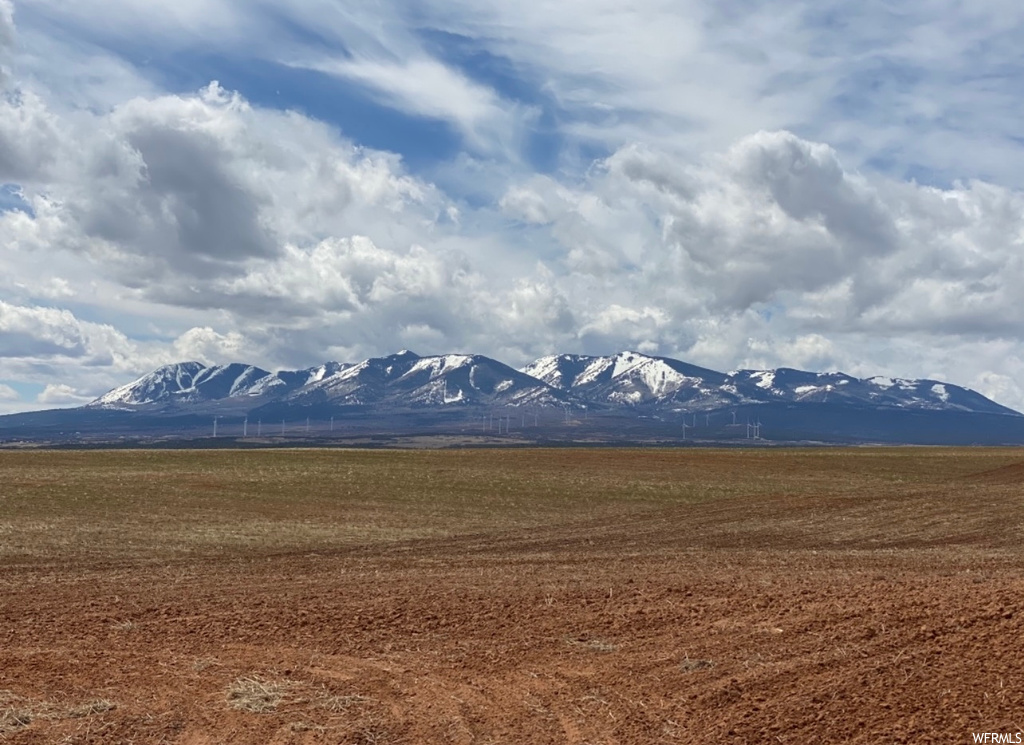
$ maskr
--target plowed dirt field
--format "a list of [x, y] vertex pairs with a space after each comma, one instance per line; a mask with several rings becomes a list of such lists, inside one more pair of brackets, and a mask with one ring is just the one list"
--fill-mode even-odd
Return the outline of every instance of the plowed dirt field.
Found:
[[977, 733], [1017, 734], [1024, 725], [1024, 456], [1016, 450], [568, 450], [368, 452], [330, 450], [218, 452], [0, 452], [0, 743], [508, 743], [971, 743]]

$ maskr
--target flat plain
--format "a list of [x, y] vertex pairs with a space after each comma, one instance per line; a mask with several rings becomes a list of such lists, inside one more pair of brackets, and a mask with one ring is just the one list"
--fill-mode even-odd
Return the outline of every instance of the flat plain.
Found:
[[980, 732], [1017, 733], [1024, 722], [1024, 452], [1018, 449], [549, 449], [419, 451], [309, 450], [183, 451], [0, 451], [0, 743], [508, 743], [968, 743]]

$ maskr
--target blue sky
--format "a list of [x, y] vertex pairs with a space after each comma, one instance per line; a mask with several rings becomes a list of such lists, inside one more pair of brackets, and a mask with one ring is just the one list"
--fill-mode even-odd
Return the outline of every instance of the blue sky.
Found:
[[137, 0], [0, 0], [0, 412], [79, 404], [158, 365], [184, 359], [218, 363], [242, 360], [277, 369], [412, 349], [424, 353], [473, 350], [519, 366], [550, 352], [612, 353], [629, 347], [720, 369], [781, 366], [949, 380], [1024, 409], [1023, 312], [1015, 297], [1024, 277], [1024, 151], [1020, 142], [1023, 11], [1010, 2], [733, 2], [641, 0], [629, 5], [587, 0], [513, 6], [487, 2], [186, 0], [167, 7]]

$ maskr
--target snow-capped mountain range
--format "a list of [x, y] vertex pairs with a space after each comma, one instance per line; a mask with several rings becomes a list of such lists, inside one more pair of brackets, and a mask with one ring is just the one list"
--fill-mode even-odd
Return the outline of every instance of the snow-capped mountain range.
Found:
[[254, 366], [237, 363], [208, 367], [198, 362], [183, 362], [162, 367], [132, 382], [109, 391], [88, 405], [114, 408], [169, 404], [183, 404], [224, 399], [267, 396], [276, 397], [316, 384], [326, 378], [331, 378], [352, 365], [332, 362], [304, 370], [273, 373]]
[[519, 370], [482, 355], [455, 354], [423, 357], [408, 351], [355, 363], [328, 362], [306, 370], [270, 372], [254, 366], [237, 363], [217, 367], [188, 362], [165, 366], [99, 397], [86, 408], [113, 410], [179, 411], [231, 402], [234, 408], [256, 408], [270, 404], [303, 407], [380, 407], [417, 409], [486, 406], [567, 407], [606, 410], [693, 412], [767, 403], [830, 403], [872, 408], [1019, 415], [973, 391], [949, 383], [879, 377], [860, 379], [841, 373], [816, 373], [789, 369], [719, 372], [672, 359], [627, 351], [610, 356], [554, 355], [539, 359]]

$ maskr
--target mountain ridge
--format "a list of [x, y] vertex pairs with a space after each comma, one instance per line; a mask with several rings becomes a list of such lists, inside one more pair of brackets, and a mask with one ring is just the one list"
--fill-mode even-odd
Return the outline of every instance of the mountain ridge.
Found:
[[831, 403], [880, 408], [1022, 415], [967, 388], [936, 380], [875, 377], [861, 379], [839, 372], [812, 372], [783, 367], [770, 370], [739, 370], [723, 373], [668, 357], [626, 351], [606, 356], [564, 354], [544, 356], [517, 370], [497, 360], [478, 354], [419, 355], [406, 349], [398, 353], [354, 363], [328, 362], [301, 370], [272, 372], [242, 362], [208, 366], [192, 361], [163, 366], [88, 403], [85, 408], [175, 410], [230, 401], [238, 407], [280, 404], [299, 406], [391, 407], [422, 408], [454, 406], [553, 406], [615, 410], [657, 409], [678, 414], [768, 403]]
[[609, 355], [547, 355], [519, 369], [476, 353], [421, 356], [405, 349], [396, 354], [354, 362], [327, 362], [303, 369], [271, 371], [243, 362], [211, 366], [193, 360], [164, 366], [109, 391], [84, 406], [0, 416], [0, 447], [98, 447], [148, 445], [163, 447], [258, 447], [296, 444], [372, 447], [460, 447], [510, 445], [682, 445], [731, 446], [858, 444], [983, 445], [1024, 445], [1024, 416], [969, 389], [941, 381], [878, 376], [862, 379], [840, 372], [812, 372], [793, 369], [715, 371], [672, 358], [627, 351]]

